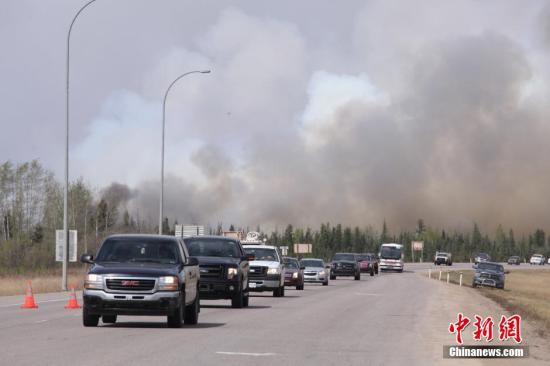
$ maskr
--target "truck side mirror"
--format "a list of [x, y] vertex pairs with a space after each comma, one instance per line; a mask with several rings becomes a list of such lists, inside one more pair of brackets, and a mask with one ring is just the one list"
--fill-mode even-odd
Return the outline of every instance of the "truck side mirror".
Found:
[[94, 263], [93, 259], [93, 255], [87, 254], [83, 254], [80, 259], [81, 262], [84, 263], [92, 264]]

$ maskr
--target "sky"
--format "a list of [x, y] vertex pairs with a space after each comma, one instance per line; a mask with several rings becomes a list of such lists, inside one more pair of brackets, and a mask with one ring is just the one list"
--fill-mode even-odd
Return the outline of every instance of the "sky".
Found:
[[[162, 100], [167, 87], [180, 73], [209, 69], [211, 74], [192, 74], [179, 81], [170, 92], [166, 107], [166, 214], [184, 223], [233, 223], [245, 226], [318, 225], [322, 222], [379, 226], [385, 219], [392, 228], [413, 228], [418, 218], [435, 227], [470, 228], [474, 221], [490, 230], [500, 224], [523, 232], [538, 227], [550, 229], [550, 88], [550, 3], [546, 1], [493, 0], [345, 1], [260, 1], [97, 0], [76, 20], [71, 39], [70, 178], [82, 178], [98, 192], [115, 182], [130, 189], [129, 209], [155, 222], [158, 209]], [[63, 175], [66, 37], [70, 21], [83, 2], [72, 0], [4, 0], [0, 20], [0, 161], [22, 162], [37, 158], [60, 179]]]

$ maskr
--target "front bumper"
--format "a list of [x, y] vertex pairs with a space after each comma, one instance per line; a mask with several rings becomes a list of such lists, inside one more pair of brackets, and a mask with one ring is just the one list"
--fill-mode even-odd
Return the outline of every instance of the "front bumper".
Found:
[[474, 277], [474, 283], [477, 285], [483, 286], [498, 287], [503, 287], [504, 285], [504, 281], [496, 279], [489, 278], [483, 277]]
[[438, 258], [433, 262], [438, 265], [447, 264], [447, 259], [445, 258]]
[[205, 279], [201, 278], [201, 281], [199, 287], [199, 294], [201, 299], [208, 299], [212, 300], [225, 299], [231, 299], [240, 289], [238, 280], [221, 280]]
[[181, 304], [180, 291], [174, 291], [158, 292], [150, 294], [122, 293], [109, 293], [102, 290], [93, 290], [85, 289], [83, 295], [84, 305], [88, 313], [92, 315], [171, 315]]
[[328, 280], [328, 274], [320, 275], [318, 273], [314, 275], [310, 275], [304, 274], [304, 282], [313, 283], [326, 283]]
[[394, 263], [396, 264], [390, 263], [384, 263], [386, 264], [381, 264], [379, 265], [381, 270], [394, 270], [401, 271], [404, 269], [404, 265], [402, 264]]
[[249, 291], [255, 292], [272, 291], [277, 289], [281, 286], [281, 282], [280, 277], [277, 279], [269, 279], [253, 278], [249, 278]]
[[357, 270], [356, 269], [352, 269], [334, 268], [334, 266], [331, 270], [331, 275], [336, 276], [355, 276], [357, 272]]
[[295, 278], [291, 277], [286, 277], [285, 275], [284, 285], [287, 286], [298, 286], [302, 284], [303, 283], [300, 277]]

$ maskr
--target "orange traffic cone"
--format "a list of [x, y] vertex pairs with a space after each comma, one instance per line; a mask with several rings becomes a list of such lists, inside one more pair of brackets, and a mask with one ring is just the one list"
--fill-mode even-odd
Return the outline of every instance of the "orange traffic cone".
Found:
[[74, 287], [75, 286], [71, 287], [71, 292], [68, 303], [65, 306], [66, 309], [77, 309], [82, 307], [78, 304]]
[[36, 305], [32, 291], [31, 281], [28, 281], [25, 299], [25, 301], [21, 308], [28, 309], [34, 309], [39, 307]]

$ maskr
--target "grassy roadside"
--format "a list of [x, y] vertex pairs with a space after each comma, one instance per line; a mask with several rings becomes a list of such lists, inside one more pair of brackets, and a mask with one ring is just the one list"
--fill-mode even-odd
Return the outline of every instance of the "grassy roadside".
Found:
[[[25, 294], [28, 281], [31, 281], [33, 292], [38, 293], [57, 292], [61, 290], [61, 271], [50, 271], [52, 272], [38, 273], [33, 273], [26, 275], [0, 275], [0, 296], [17, 295], [23, 295]], [[73, 286], [77, 289], [81, 290], [85, 274], [85, 269], [70, 269], [68, 276], [68, 280], [69, 286]]]
[[[479, 288], [480, 293], [498, 303], [511, 313], [516, 313], [529, 320], [534, 324], [540, 336], [550, 336], [550, 270], [531, 270], [513, 269], [506, 275], [505, 284], [505, 290], [500, 290], [487, 287]], [[474, 271], [472, 270], [451, 270], [449, 273], [449, 282], [455, 284], [459, 283], [460, 272], [463, 272], [463, 286], [471, 287]], [[439, 270], [432, 271], [432, 279], [439, 280]], [[446, 282], [446, 271], [443, 271], [441, 281]]]

